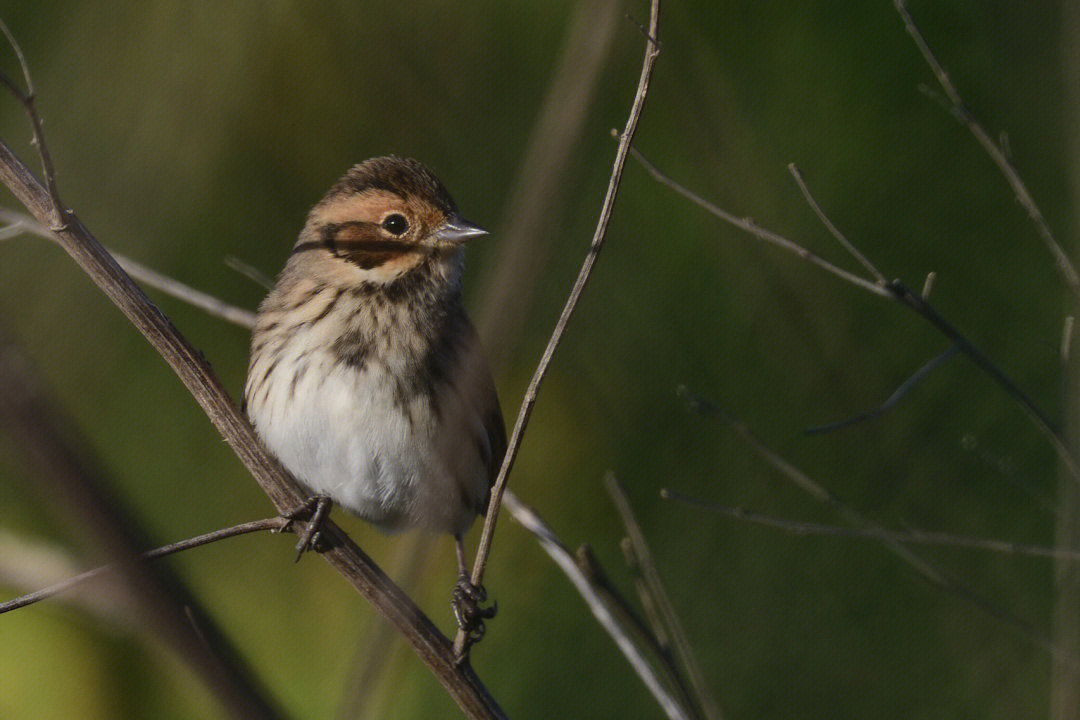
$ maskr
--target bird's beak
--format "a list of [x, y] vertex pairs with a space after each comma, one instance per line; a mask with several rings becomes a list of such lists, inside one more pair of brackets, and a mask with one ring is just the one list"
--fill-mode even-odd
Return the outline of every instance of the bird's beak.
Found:
[[456, 213], [444, 221], [430, 236], [436, 246], [457, 246], [469, 240], [489, 234], [488, 231], [466, 220]]

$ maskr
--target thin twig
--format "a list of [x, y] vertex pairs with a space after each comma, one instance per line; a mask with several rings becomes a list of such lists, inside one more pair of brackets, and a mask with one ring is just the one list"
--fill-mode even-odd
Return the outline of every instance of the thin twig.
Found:
[[678, 690], [684, 712], [693, 713], [693, 718], [700, 718], [691, 689], [679, 668], [666, 639], [657, 634], [657, 628], [642, 618], [620, 591], [604, 570], [588, 545], [582, 545], [574, 552], [578, 566], [609, 608], [618, 616], [616, 622], [623, 627], [633, 630], [636, 636], [650, 648], [659, 660], [671, 683]]
[[1044, 411], [982, 351], [976, 347], [919, 295], [913, 293], [897, 279], [888, 284], [889, 290], [898, 301], [922, 317], [953, 343], [988, 376], [1023, 408], [1029, 417], [1055, 450], [1074, 481], [1080, 483], [1080, 464]]
[[[283, 529], [291, 522], [287, 519], [278, 516], [241, 524], [208, 533], [150, 550], [140, 554], [141, 559], [152, 560], [235, 536], [264, 530], [279, 531]], [[24, 607], [58, 595], [97, 577], [117, 570], [117, 565], [104, 565], [92, 569], [59, 582], [53, 585], [8, 601], [0, 603], [0, 614]]]
[[[165, 566], [152, 572], [138, 556], [138, 549], [147, 545], [136, 518], [108, 491], [111, 484], [102, 463], [90, 449], [90, 443], [77, 430], [76, 424], [51, 402], [38, 383], [29, 360], [14, 346], [0, 346], [0, 430], [13, 444], [33, 480], [30, 486], [48, 500], [48, 508], [79, 528], [81, 544], [110, 559], [122, 581], [129, 613], [184, 661], [232, 716], [248, 718], [282, 718], [282, 712], [227, 636], [176, 574]], [[205, 641], [196, 642], [182, 613], [185, 606], [203, 618]]]
[[794, 162], [790, 163], [788, 169], [806, 200], [821, 222], [840, 244], [869, 272], [876, 278], [878, 284], [883, 285], [887, 282], [887, 278], [882, 274], [874, 264], [865, 257], [839, 230], [827, 215], [823, 212]]
[[[651, 645], [658, 656], [666, 661], [670, 658], [670, 654], [665, 655], [666, 648], [659, 644], [657, 640], [640, 619], [635, 616], [626, 601], [615, 591], [614, 587], [605, 584], [598, 578], [594, 578], [594, 587], [599, 592], [604, 592], [607, 599], [623, 616], [629, 626], [635, 628], [643, 639]], [[55, 235], [45, 227], [29, 216], [0, 208], [0, 219], [12, 223], [12, 227], [16, 227], [21, 223], [28, 225], [24, 230], [51, 240], [56, 240]], [[177, 292], [177, 288], [184, 288], [183, 284], [167, 278], [171, 281], [156, 287], [144, 279], [136, 277], [145, 283], [183, 301], [191, 303], [205, 310], [209, 304], [200, 304], [192, 302], [192, 294], [181, 290]], [[536, 526], [526, 522], [520, 522], [524, 528], [535, 535], [542, 543], [549, 536], [538, 531]], [[230, 306], [219, 300], [214, 298], [216, 304], [230, 308], [235, 312], [230, 312], [231, 317], [242, 317], [241, 313], [248, 311]], [[679, 684], [682, 680], [675, 667], [670, 667], [669, 672], [674, 683]], [[516, 507], [512, 509], [507, 505], [512, 516], [518, 519], [519, 512], [525, 512]], [[101, 572], [100, 568], [89, 572]], [[156, 276], [160, 274], [150, 270]], [[521, 509], [525, 507], [518, 502]], [[238, 323], [250, 327], [245, 323]], [[122, 259], [117, 257], [119, 263]], [[374, 645], [379, 646], [380, 642]]]
[[[241, 327], [253, 328], [255, 320], [255, 313], [229, 304], [215, 297], [165, 275], [121, 254], [113, 253], [113, 256], [122, 269], [139, 282], [203, 310], [209, 314]], [[18, 232], [0, 234], [0, 240], [7, 239], [22, 231], [57, 243], [60, 239], [49, 227], [26, 214], [0, 207], [0, 221], [10, 224], [4, 231], [17, 229]]]
[[[519, 410], [504, 459], [493, 487], [482, 533], [472, 571], [471, 582], [477, 586], [481, 585], [492, 541], [494, 529], [507, 479], [517, 455], [540, 385], [546, 374], [555, 350], [559, 344], [569, 321], [586, 286], [603, 245], [631, 142], [636, 130], [648, 89], [653, 67], [659, 52], [657, 45], [650, 39], [647, 43], [636, 94], [616, 154], [610, 179], [590, 247], [580, 271], [528, 387]], [[660, 0], [652, 0], [649, 26], [651, 38], [658, 38]], [[467, 635], [460, 629], [454, 641], [454, 651], [459, 658], [465, 656]]]
[[[837, 511], [842, 520], [853, 526], [881, 530], [880, 525], [838, 498], [825, 488], [782, 457], [756, 437], [745, 424], [729, 415], [716, 405], [680, 387], [680, 393], [691, 408], [725, 425], [763, 459], [798, 487], [823, 504]], [[881, 540], [890, 551], [930, 583], [960, 598], [989, 615], [1001, 621], [1080, 675], [1080, 659], [1061, 648], [1029, 622], [1000, 608], [986, 598], [961, 584], [901, 543], [887, 538]]]
[[60, 197], [55, 176], [55, 171], [44, 135], [42, 120], [36, 108], [36, 93], [27, 62], [20, 46], [6, 24], [0, 19], [0, 30], [4, 35], [16, 56], [26, 84], [25, 92], [4, 74], [0, 73], [0, 80], [23, 106], [32, 125], [32, 144], [37, 150], [42, 166], [42, 170], [52, 207], [49, 226], [55, 229], [63, 229], [66, 209]]
[[685, 712], [677, 702], [667, 691], [648, 662], [624, 630], [615, 619], [610, 610], [578, 565], [573, 554], [559, 539], [538, 514], [519, 500], [510, 490], [504, 493], [503, 503], [514, 519], [538, 538], [542, 547], [568, 578], [582, 597], [598, 622], [606, 630], [665, 713], [671, 719], [690, 720]]
[[[306, 494], [275, 458], [267, 452], [200, 352], [185, 339], [91, 234], [74, 213], [69, 213], [64, 227], [56, 231], [58, 243], [119, 308], [168, 363], [279, 511], [285, 513], [307, 500]], [[323, 524], [322, 534], [331, 547], [321, 555], [407, 639], [412, 647], [469, 718], [498, 718], [506, 716], [467, 663], [459, 663], [450, 642], [403, 591], [332, 521]], [[48, 223], [54, 204], [48, 192], [4, 142], [0, 142], [0, 179], [39, 222]]]
[[1062, 329], [1060, 352], [1060, 360], [1063, 367], [1069, 362], [1071, 347], [1071, 341], [1074, 325], [1074, 316], [1069, 315], [1064, 318]]
[[997, 143], [993, 139], [970, 113], [947, 73], [935, 56], [907, 10], [904, 0], [892, 0], [908, 32], [948, 99], [953, 116], [966, 126], [1003, 175], [1015, 194], [1020, 204], [1027, 212], [1047, 248], [1051, 253], [1061, 274], [1072, 292], [1080, 298], [1080, 276], [1065, 251], [1056, 239], [1022, 179], [1010, 160], [1006, 148]]
[[623, 553], [625, 562], [633, 577], [634, 585], [652, 633], [656, 638], [656, 643], [661, 648], [664, 659], [674, 663], [674, 657], [671, 652], [670, 639], [661, 619], [654, 600], [643, 574], [640, 562], [635, 553], [633, 544], [627, 536], [620, 541], [620, 549]]
[[[620, 591], [603, 568], [589, 544], [583, 544], [578, 547], [574, 554], [577, 565], [595, 590], [603, 595], [605, 602], [622, 617], [621, 625], [633, 629], [639, 637], [649, 644], [654, 653], [663, 660], [673, 681], [681, 685], [682, 680], [664, 637], [642, 617]], [[690, 696], [680, 687], [686, 701], [691, 700]]]
[[912, 293], [898, 279], [882, 286], [840, 269], [821, 259], [796, 243], [775, 233], [764, 230], [748, 219], [740, 219], [705, 200], [663, 173], [635, 149], [632, 154], [657, 181], [685, 197], [720, 219], [748, 232], [757, 238], [785, 248], [854, 285], [879, 296], [893, 299], [922, 317], [953, 343], [1024, 409], [1037, 428], [1048, 440], [1076, 483], [1080, 483], [1080, 462], [1067, 447], [1058, 430], [1046, 414], [1016, 383], [994, 364], [992, 360], [938, 313], [929, 302], [919, 295]]
[[924, 281], [922, 290], [920, 294], [924, 300], [928, 301], [936, 280], [937, 274], [933, 271], [929, 271]]
[[609, 472], [604, 477], [604, 485], [621, 518], [648, 589], [664, 627], [671, 640], [683, 670], [689, 679], [697, 702], [704, 717], [712, 719], [720, 718], [719, 710], [709, 690], [685, 631], [665, 589], [644, 534], [634, 515], [629, 500], [614, 474]]
[[763, 241], [777, 246], [790, 252], [836, 276], [856, 286], [881, 297], [889, 297], [888, 291], [882, 286], [839, 267], [800, 245], [772, 231], [760, 227], [750, 218], [737, 216], [706, 200], [661, 171], [636, 148], [631, 148], [630, 154], [656, 181], [676, 192], [713, 215]]
[[1039, 546], [987, 538], [980, 538], [918, 529], [894, 530], [883, 527], [854, 527], [790, 520], [757, 512], [738, 506], [729, 506], [708, 501], [664, 488], [660, 492], [660, 497], [703, 508], [729, 518], [783, 531], [800, 536], [831, 536], [864, 540], [896, 542], [903, 544], [926, 544], [1052, 559], [1061, 561], [1080, 562], [1080, 549]]
[[250, 280], [267, 290], [273, 289], [274, 282], [272, 278], [256, 267], [234, 256], [229, 255], [222, 260], [226, 266], [246, 277]]
[[885, 413], [893, 407], [920, 381], [934, 370], [959, 352], [960, 348], [954, 344], [948, 347], [944, 352], [931, 359], [910, 376], [882, 403], [853, 417], [832, 423], [807, 428], [803, 431], [807, 435], [824, 434], [875, 418]]
[[[32, 538], [0, 527], [0, 585], [23, 593], [58, 583], [85, 570], [87, 566], [83, 559], [74, 557], [72, 550], [58, 542]], [[132, 630], [138, 625], [133, 607], [135, 601], [122, 582], [99, 586], [92, 592], [75, 592], [64, 598], [64, 602], [111, 626], [128, 631]]]

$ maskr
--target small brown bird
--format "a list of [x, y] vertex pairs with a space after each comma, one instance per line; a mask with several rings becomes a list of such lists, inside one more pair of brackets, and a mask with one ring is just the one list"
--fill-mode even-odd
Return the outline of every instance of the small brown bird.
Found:
[[493, 381], [477, 334], [462, 305], [463, 243], [487, 232], [461, 218], [447, 190], [431, 171], [415, 160], [381, 156], [352, 167], [313, 209], [275, 286], [259, 307], [244, 395], [247, 414], [264, 442], [305, 487], [385, 529], [420, 527], [454, 535], [461, 577], [453, 604], [458, 623], [471, 634], [483, 633], [482, 619], [494, 611], [479, 608], [484, 591], [469, 584], [462, 537], [478, 513], [483, 513], [506, 447], [505, 429]]

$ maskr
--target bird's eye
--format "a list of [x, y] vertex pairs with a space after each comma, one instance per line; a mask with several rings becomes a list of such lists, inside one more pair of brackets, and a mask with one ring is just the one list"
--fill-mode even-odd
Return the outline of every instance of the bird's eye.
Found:
[[381, 223], [382, 228], [394, 235], [400, 235], [408, 230], [409, 224], [406, 218], [402, 214], [394, 213], [385, 217]]

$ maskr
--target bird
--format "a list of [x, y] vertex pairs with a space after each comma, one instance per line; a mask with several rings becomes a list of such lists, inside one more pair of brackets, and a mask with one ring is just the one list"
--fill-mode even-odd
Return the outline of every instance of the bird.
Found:
[[[462, 537], [478, 515], [484, 512], [506, 449], [506, 432], [494, 382], [477, 332], [466, 314], [462, 297], [465, 244], [488, 233], [462, 217], [448, 191], [433, 172], [417, 160], [390, 156], [371, 158], [350, 168], [312, 209], [286, 263], [256, 314], [242, 405], [258, 436], [317, 501], [308, 528], [313, 529], [332, 503], [387, 531], [421, 528], [454, 536], [459, 574], [451, 605], [458, 625], [477, 640], [495, 608], [482, 608], [487, 593], [470, 582]], [[310, 532], [301, 538], [300, 553], [312, 539]]]

